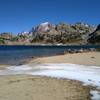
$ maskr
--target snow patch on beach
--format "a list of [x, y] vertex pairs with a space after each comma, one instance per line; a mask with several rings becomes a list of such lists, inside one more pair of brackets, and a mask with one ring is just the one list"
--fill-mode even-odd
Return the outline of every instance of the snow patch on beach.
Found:
[[94, 100], [100, 100], [100, 91], [92, 91], [94, 90], [90, 91], [91, 96], [92, 95], [91, 99]]
[[5, 70], [0, 70], [0, 75], [2, 75], [3, 74], [4, 76], [4, 72], [9, 72], [6, 74], [10, 74], [9, 75], [13, 73], [14, 74], [24, 74], [35, 75], [46, 76], [60, 78], [64, 78], [76, 80], [83, 82], [86, 85], [90, 85], [100, 87], [100, 67], [98, 66], [86, 66], [82, 65], [70, 64], [67, 63], [63, 64], [51, 64], [47, 63], [49, 64], [45, 64], [31, 65], [27, 65], [15, 66], [7, 67], [7, 69]]
[[[46, 76], [50, 77], [63, 78], [69, 79], [76, 80], [83, 82], [84, 85], [89, 85], [95, 87], [96, 87], [97, 90], [99, 89], [100, 91], [100, 67], [98, 66], [87, 66], [83, 65], [69, 64], [68, 63], [62, 64], [51, 64], [47, 63], [47, 64], [30, 65], [29, 65], [13, 66], [9, 67], [5, 70], [0, 70], [0, 75], [9, 75], [24, 74], [33, 75]], [[91, 99], [94, 100], [100, 100], [100, 92], [98, 91], [91, 90], [90, 94], [93, 95]]]
[[100, 67], [94, 66], [86, 66], [82, 65], [68, 64], [45, 64], [41, 65], [38, 65], [37, 68], [41, 70], [33, 72], [29, 72], [29, 74], [34, 75], [48, 76], [52, 77], [63, 78], [71, 79], [80, 81], [87, 85], [98, 86], [100, 86]]
[[9, 70], [15, 71], [13, 70], [17, 71], [21, 71], [22, 69], [22, 71], [27, 70], [25, 71], [33, 69], [30, 67], [25, 66], [27, 65], [23, 65], [21, 66], [15, 66], [7, 67], [8, 71]]

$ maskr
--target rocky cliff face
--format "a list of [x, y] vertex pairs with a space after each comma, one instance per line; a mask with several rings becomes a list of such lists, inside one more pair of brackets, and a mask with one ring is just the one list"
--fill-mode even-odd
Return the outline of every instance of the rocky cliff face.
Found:
[[94, 28], [92, 26], [82, 23], [77, 23], [73, 25], [66, 24], [64, 23], [60, 23], [56, 25], [55, 26], [49, 23], [45, 23], [43, 24], [39, 24], [41, 25], [37, 27], [33, 33], [34, 35], [35, 33], [33, 40], [30, 42], [39, 42], [48, 43], [55, 44], [59, 43], [66, 44], [72, 43], [73, 44], [86, 44], [87, 42], [87, 40], [88, 34], [94, 31]]
[[43, 23], [42, 23], [35, 28], [34, 32], [41, 33], [45, 33], [49, 31], [54, 27], [51, 23], [47, 22]]
[[89, 35], [88, 42], [92, 44], [100, 44], [100, 24], [98, 25], [96, 30], [90, 34]]
[[5, 43], [6, 44], [8, 43], [9, 45], [9, 42], [13, 44], [14, 43], [21, 44], [25, 43], [23, 44], [32, 44], [36, 43], [43, 44], [78, 44], [76, 45], [83, 44], [92, 44], [90, 43], [98, 44], [96, 43], [100, 44], [100, 26], [99, 24], [96, 30], [95, 27], [92, 26], [84, 23], [79, 23], [81, 22], [71, 25], [72, 24], [60, 23], [56, 25], [52, 24], [48, 22], [44, 22], [46, 23], [42, 23], [37, 26], [32, 28], [30, 32], [22, 32], [17, 35], [18, 36], [14, 36], [11, 34], [1, 34], [0, 37], [1, 44]]

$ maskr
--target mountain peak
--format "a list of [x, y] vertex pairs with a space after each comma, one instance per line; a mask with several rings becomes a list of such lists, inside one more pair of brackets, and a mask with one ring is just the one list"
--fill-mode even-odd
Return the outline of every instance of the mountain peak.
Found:
[[43, 23], [39, 24], [43, 26], [50, 24], [49, 22], [45, 22]]
[[35, 32], [45, 32], [49, 31], [53, 26], [54, 28], [53, 24], [52, 24], [48, 22], [45, 22], [40, 24], [35, 28]]

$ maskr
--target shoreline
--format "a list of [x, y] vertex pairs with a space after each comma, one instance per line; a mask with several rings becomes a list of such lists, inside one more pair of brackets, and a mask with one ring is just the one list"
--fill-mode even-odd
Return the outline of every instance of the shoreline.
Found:
[[[3, 64], [0, 64], [0, 68], [1, 70], [7, 68], [5, 67], [13, 66], [17, 66], [29, 64], [35, 64], [50, 63], [65, 63], [76, 64], [80, 65], [95, 66], [100, 66], [100, 60], [99, 62], [100, 56], [100, 52], [98, 51], [85, 51], [87, 52], [75, 53], [68, 53], [51, 56], [47, 56], [37, 57], [30, 57], [24, 60], [21, 60], [23, 61], [16, 63], [18, 64], [12, 64], [14, 65], [10, 64], [5, 64], [7, 65]], [[15, 62], [17, 62], [16, 60]]]
[[[68, 63], [70, 63], [82, 65], [89, 65], [86, 67], [88, 72], [89, 70], [88, 68], [92, 69], [92, 66], [100, 66], [100, 61], [99, 63], [100, 56], [100, 52], [85, 52], [83, 53], [68, 53], [63, 55], [59, 55], [47, 57], [45, 57], [31, 58], [27, 63], [25, 66], [23, 63], [21, 67], [21, 65], [8, 68], [9, 70], [7, 71], [13, 74], [5, 75], [1, 75], [0, 78], [0, 95], [1, 99], [6, 100], [14, 100], [12, 99], [19, 100], [25, 100], [26, 97], [27, 99], [28, 100], [51, 100], [90, 100], [90, 98], [95, 98], [96, 95], [100, 95], [99, 94], [100, 89], [97, 89], [95, 85], [94, 86], [90, 85], [85, 85], [83, 84], [84, 82], [80, 80], [68, 78], [64, 79], [65, 78], [59, 78], [59, 73], [60, 74], [63, 76], [64, 73], [67, 75], [70, 75], [72, 71], [77, 70], [78, 70], [78, 66], [74, 66], [72, 67], [69, 65], [68, 67]], [[58, 75], [58, 78], [54, 77], [50, 77], [49, 74], [46, 76], [45, 77], [45, 68], [47, 68], [47, 73], [49, 73], [48, 71], [51, 71], [49, 70], [50, 68], [52, 72], [50, 72], [50, 75], [54, 73], [57, 75]], [[92, 84], [95, 78], [94, 77], [92, 81], [92, 77], [86, 77], [88, 78], [88, 82]], [[62, 72], [61, 73], [63, 67], [64, 67], [66, 72]], [[60, 64], [62, 63], [66, 63], [66, 67], [65, 65], [61, 66]], [[36, 70], [39, 68], [41, 69], [41, 71], [39, 71], [40, 74], [38, 74], [38, 70]], [[36, 64], [39, 65], [41, 66], [40, 67], [37, 66], [33, 66]], [[31, 67], [32, 69], [33, 67], [32, 74], [30, 71], [31, 71]], [[86, 68], [84, 71], [83, 69], [84, 74], [86, 72]], [[56, 71], [53, 72], [53, 67], [55, 71], [56, 69], [57, 71]], [[84, 77], [84, 75], [81, 70], [81, 73]], [[4, 71], [5, 74], [8, 74], [6, 73], [8, 72]], [[48, 66], [48, 64], [52, 64], [50, 66]], [[37, 74], [35, 76], [35, 70]], [[78, 73], [80, 77], [79, 70], [78, 72]], [[42, 66], [41, 65], [42, 63], [44, 65]], [[35, 69], [33, 68], [36, 67], [37, 69]], [[24, 75], [25, 73], [26, 72], [26, 75]], [[22, 75], [19, 74], [22, 73]], [[53, 63], [54, 65], [52, 66]], [[68, 69], [65, 68], [67, 67]], [[13, 73], [15, 72], [16, 74]], [[43, 74], [44, 76], [41, 75]], [[45, 64], [46, 62], [47, 64]], [[58, 64], [58, 66], [56, 65]], [[42, 68], [44, 69], [42, 70]], [[27, 72], [28, 71], [29, 71], [28, 73]], [[17, 73], [18, 71], [18, 75]], [[20, 93], [21, 91], [21, 95]], [[98, 68], [99, 70], [99, 67]], [[58, 70], [57, 69], [58, 67]], [[76, 69], [73, 69], [74, 68]], [[90, 71], [91, 73], [91, 70]], [[1, 72], [2, 74], [2, 71]]]
[[50, 63], [68, 63], [81, 65], [94, 66], [100, 66], [100, 60], [99, 62], [100, 58], [100, 52], [94, 51], [96, 52], [92, 51], [94, 52], [89, 52], [75, 53], [67, 53], [63, 55], [59, 55], [47, 57], [40, 57], [33, 59], [30, 60], [28, 64], [35, 64]]

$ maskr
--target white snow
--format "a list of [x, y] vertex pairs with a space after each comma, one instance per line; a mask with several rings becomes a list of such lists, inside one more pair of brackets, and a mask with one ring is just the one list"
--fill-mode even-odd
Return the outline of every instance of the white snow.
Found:
[[49, 30], [49, 26], [47, 26], [51, 24], [48, 22], [43, 22], [45, 23], [41, 23], [39, 26], [38, 30], [44, 31], [44, 32], [48, 30]]
[[9, 72], [9, 71], [11, 72], [7, 74], [11, 74], [13, 72], [14, 74], [18, 74], [16, 73], [21, 72], [20, 74], [24, 74], [22, 73], [25, 72], [25, 74], [37, 75], [46, 76], [60, 78], [64, 78], [76, 80], [83, 82], [86, 85], [90, 85], [100, 87], [100, 67], [98, 66], [89, 66], [79, 65], [73, 64], [69, 64], [65, 63], [67, 64], [45, 64], [33, 65], [29, 65], [13, 66], [9, 67], [5, 70], [0, 70], [0, 75], [4, 73], [2, 72]]
[[[76, 80], [80, 81], [84, 83], [84, 85], [88, 85], [96, 87], [96, 89], [99, 89], [100, 91], [100, 67], [98, 66], [90, 66], [80, 65], [64, 63], [60, 64], [52, 64], [47, 63], [47, 64], [31, 65], [14, 66], [9, 67], [5, 70], [0, 70], [0, 75], [8, 75], [23, 74], [33, 75], [46, 76], [50, 77], [63, 78], [69, 79]], [[92, 100], [100, 100], [100, 93], [97, 91], [92, 91], [92, 89], [90, 93], [94, 96], [92, 96]]]
[[25, 71], [33, 69], [30, 67], [28, 67], [24, 65], [20, 66], [15, 66], [7, 67], [7, 69], [12, 70], [19, 71], [23, 70], [21, 71], [27, 70]]
[[94, 90], [90, 91], [91, 96], [92, 95], [91, 99], [94, 100], [100, 100], [100, 91], [92, 91]]
[[40, 24], [41, 26], [45, 26], [49, 24], [49, 22], [45, 22]]
[[83, 82], [85, 83], [83, 84], [95, 86], [100, 86], [100, 67], [92, 66], [74, 65], [76, 64], [43, 64], [45, 65], [40, 65], [36, 67], [41, 70], [33, 72], [29, 72], [29, 74], [36, 75], [49, 76], [51, 77], [64, 78], [76, 80]]

